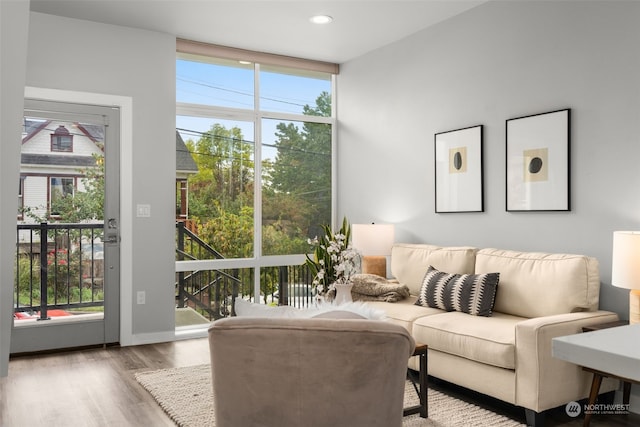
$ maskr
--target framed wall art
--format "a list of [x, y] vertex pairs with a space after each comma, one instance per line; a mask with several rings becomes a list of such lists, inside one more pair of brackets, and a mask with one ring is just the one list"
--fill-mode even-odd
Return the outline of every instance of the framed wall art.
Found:
[[506, 121], [506, 211], [570, 211], [570, 108], [555, 111], [510, 119]]
[[460, 212], [483, 212], [483, 164], [482, 159], [483, 125], [469, 127], [435, 134], [435, 213]]

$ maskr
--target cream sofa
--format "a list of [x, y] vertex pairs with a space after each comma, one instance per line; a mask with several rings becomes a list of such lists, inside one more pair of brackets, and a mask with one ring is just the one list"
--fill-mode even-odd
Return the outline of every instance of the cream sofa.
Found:
[[[444, 247], [420, 244], [394, 244], [391, 256], [391, 272], [395, 279], [409, 288], [411, 297], [396, 303], [380, 302], [367, 303], [384, 310], [389, 320], [406, 328], [417, 342], [428, 344], [428, 371], [431, 376], [445, 380], [524, 408], [528, 425], [543, 425], [544, 411], [588, 397], [591, 377], [579, 367], [551, 357], [551, 338], [578, 333], [583, 326], [618, 320], [618, 314], [598, 309], [600, 280], [597, 259], [581, 255], [532, 253], [493, 249], [480, 249], [469, 247]], [[427, 269], [430, 265], [440, 271], [463, 274], [500, 273], [493, 314], [485, 317], [415, 305]], [[617, 382], [602, 383], [601, 392], [615, 390]]]

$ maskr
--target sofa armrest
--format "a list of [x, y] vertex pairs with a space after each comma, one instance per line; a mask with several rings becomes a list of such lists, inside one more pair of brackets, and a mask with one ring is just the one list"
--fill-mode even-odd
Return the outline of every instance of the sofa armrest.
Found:
[[[579, 366], [552, 357], [552, 338], [562, 336], [580, 333], [585, 326], [618, 320], [618, 315], [612, 312], [599, 310], [600, 311], [569, 313], [528, 319], [516, 325], [516, 405], [524, 407], [539, 412], [587, 397], [590, 384], [590, 376], [583, 371]], [[603, 382], [602, 390], [606, 392], [606, 387]]]

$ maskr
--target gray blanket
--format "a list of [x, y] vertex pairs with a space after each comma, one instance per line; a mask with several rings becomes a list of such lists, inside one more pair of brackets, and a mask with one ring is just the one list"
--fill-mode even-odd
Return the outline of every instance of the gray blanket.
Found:
[[409, 289], [406, 285], [400, 284], [396, 282], [390, 281], [383, 277], [371, 274], [357, 274], [352, 276], [353, 287], [351, 293], [354, 301], [375, 301], [396, 302], [410, 296]]

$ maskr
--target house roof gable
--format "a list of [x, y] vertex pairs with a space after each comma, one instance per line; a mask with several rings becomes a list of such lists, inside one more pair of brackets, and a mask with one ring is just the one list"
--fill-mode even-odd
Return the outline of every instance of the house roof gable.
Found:
[[176, 131], [176, 171], [197, 173], [198, 169], [197, 165], [178, 131]]

